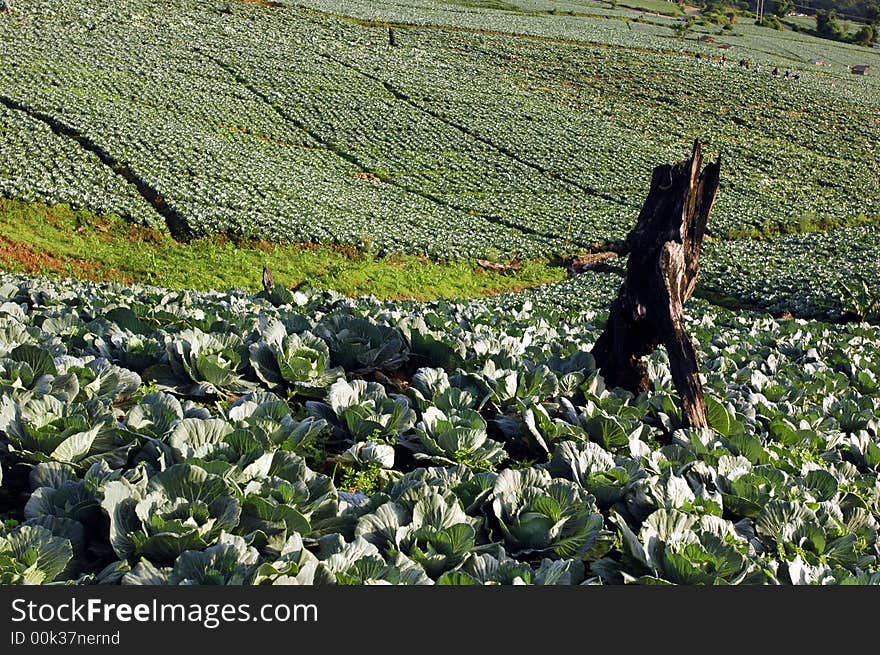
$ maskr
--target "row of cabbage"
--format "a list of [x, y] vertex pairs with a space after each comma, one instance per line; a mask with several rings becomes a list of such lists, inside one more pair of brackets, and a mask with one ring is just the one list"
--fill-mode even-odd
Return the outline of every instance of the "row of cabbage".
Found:
[[355, 584], [878, 583], [880, 330], [867, 324], [846, 326], [728, 313], [697, 301], [688, 311], [705, 372], [711, 430], [684, 429], [667, 362], [660, 351], [649, 359], [654, 390], [637, 396], [605, 387], [588, 352], [601, 326], [613, 277], [584, 277], [527, 294], [471, 303], [387, 303], [312, 292], [206, 293], [66, 282], [4, 275], [0, 287], [0, 437], [2, 465], [0, 579], [7, 583], [126, 584]]
[[[534, 3], [533, 9], [537, 14], [526, 11], [497, 11], [490, 7], [455, 7], [426, 0], [390, 0], [376, 3], [365, 0], [299, 0], [286, 4], [293, 6], [308, 7], [330, 15], [353, 17], [365, 21], [404, 23], [410, 25], [428, 26], [441, 25], [470, 30], [495, 31], [539, 37], [576, 40], [622, 47], [636, 46], [651, 49], [669, 48], [673, 34], [667, 17], [654, 16], [646, 19], [640, 14], [624, 8], [613, 10], [604, 9], [597, 3], [589, 3], [580, 7], [567, 3]], [[630, 23], [627, 19], [634, 19], [641, 16], [643, 23]], [[556, 13], [546, 13], [555, 8]]]
[[84, 151], [70, 140], [57, 137], [46, 124], [28, 117], [25, 113], [0, 106], [0, 196], [30, 201], [65, 202], [77, 207], [87, 207], [97, 212], [122, 214], [137, 222], [154, 227], [165, 228], [153, 208], [130, 186], [100, 163], [96, 155]]
[[733, 241], [708, 244], [698, 294], [723, 304], [750, 306], [778, 313], [789, 312], [796, 316], [832, 319], [868, 319], [875, 323], [880, 321], [880, 293], [875, 282], [880, 278], [880, 264], [876, 255], [880, 247], [880, 226], [864, 226], [814, 233], [789, 235], [766, 241]]
[[[540, 18], [547, 14], [551, 15], [560, 14], [578, 15], [584, 17], [613, 17], [627, 19], [645, 15], [644, 11], [637, 8], [641, 3], [636, 0], [625, 6], [615, 6], [611, 3], [594, 0], [509, 0], [489, 2], [482, 0], [441, 0], [437, 2], [429, 0], [421, 0], [402, 2], [394, 0], [384, 3], [385, 12], [404, 7], [411, 9], [436, 10], [441, 9], [452, 14], [459, 13], [466, 14], [487, 15], [487, 10], [508, 12]], [[661, 20], [667, 17], [649, 13], [649, 18]], [[667, 8], [670, 14], [678, 12], [678, 7]]]
[[[876, 129], [877, 96], [862, 83], [835, 83], [820, 74], [804, 70], [797, 82], [771, 76], [772, 67], [763, 61], [763, 73], [742, 69], [728, 52], [726, 65], [709, 64], [686, 53], [676, 55], [498, 38], [474, 42], [473, 37], [423, 32], [405, 37], [449, 56], [402, 56], [394, 49], [377, 54], [374, 48], [351, 48], [342, 52], [346, 63], [395, 87], [425, 112], [461, 127], [499, 149], [569, 182], [576, 199], [556, 217], [572, 215], [574, 233], [590, 238], [598, 232], [609, 239], [624, 231], [643, 200], [654, 164], [681, 159], [695, 133], [724, 156], [723, 186], [712, 218], [714, 234], [722, 237], [756, 231], [797, 230], [804, 221], [844, 223], [861, 215], [875, 216], [880, 210], [876, 172], [863, 163], [872, 157], [872, 139], [864, 136]], [[517, 216], [529, 202], [510, 189], [504, 215]], [[472, 88], [462, 94], [455, 58], [464, 56]]]
[[[277, 240], [355, 243], [372, 241], [384, 250], [426, 252], [436, 256], [485, 256], [492, 243], [507, 251], [539, 251], [544, 240], [468, 214], [390, 184], [377, 184], [361, 178], [369, 170], [345, 158], [273, 107], [275, 101], [247, 88], [213, 56], [213, 47], [192, 48], [210, 32], [226, 33], [229, 39], [280, 34], [285, 25], [254, 25], [244, 17], [231, 29], [222, 13], [207, 9], [144, 5], [142, 14], [132, 14], [118, 6], [97, 6], [88, 10], [46, 2], [45, 12], [14, 12], [0, 27], [9, 32], [2, 42], [5, 65], [2, 93], [27, 109], [13, 113], [26, 119], [29, 112], [76, 133], [123, 164], [138, 178], [159, 192], [168, 205], [182, 215], [191, 234], [223, 232]], [[59, 159], [43, 164], [33, 150], [53, 154], [58, 139], [49, 129], [27, 130], [35, 120], [21, 120], [8, 126], [17, 147], [3, 150], [4, 168], [15, 172], [7, 184], [13, 195], [31, 197], [37, 192], [27, 180], [43, 178], [35, 167], [54, 166]], [[63, 184], [44, 199], [82, 204], [82, 196], [66, 193]], [[435, 234], [448, 225], [469, 226], [441, 240]], [[134, 58], [126, 43], [145, 43], [145, 51]], [[300, 23], [296, 37], [306, 41], [310, 30]], [[123, 203], [116, 212], [131, 215]], [[102, 179], [112, 173], [97, 169]], [[67, 186], [78, 184], [71, 174]], [[115, 196], [103, 193], [106, 203]]]
[[[107, 209], [153, 225], [160, 220], [126, 180], [59, 131], [72, 131], [159, 193], [194, 235], [222, 232], [268, 239], [373, 244], [380, 250], [425, 253], [439, 258], [553, 254], [626, 235], [643, 197], [652, 166], [682, 157], [696, 133], [725, 156], [725, 182], [712, 218], [715, 235], [790, 227], [826, 219], [840, 224], [877, 211], [877, 186], [866, 160], [876, 136], [876, 96], [858, 93], [864, 83], [805, 72], [797, 84], [730, 66], [710, 66], [672, 49], [716, 48], [693, 40], [671, 42], [642, 51], [445, 30], [400, 30], [397, 48], [387, 48], [387, 32], [305, 9], [159, 2], [105, 3], [85, 8], [60, 0], [39, 0], [18, 7], [2, 21], [0, 93], [5, 99], [0, 190], [5, 195]], [[578, 16], [532, 16], [458, 8], [452, 13], [494, 23], [493, 33], [519, 30], [506, 21], [584, 21]], [[635, 34], [622, 20], [607, 20], [595, 29], [606, 36], [619, 29]]]

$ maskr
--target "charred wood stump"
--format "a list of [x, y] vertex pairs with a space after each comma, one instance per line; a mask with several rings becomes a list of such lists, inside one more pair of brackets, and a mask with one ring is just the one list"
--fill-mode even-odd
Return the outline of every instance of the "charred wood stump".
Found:
[[642, 357], [649, 355], [661, 344], [667, 348], [673, 380], [683, 403], [685, 420], [690, 427], [707, 427], [706, 407], [699, 375], [699, 364], [696, 351], [684, 325], [683, 306], [694, 291], [698, 270], [698, 260], [710, 212], [718, 190], [720, 162], [708, 163], [701, 173], [702, 159], [700, 142], [696, 140], [690, 160], [657, 166], [653, 172], [650, 189], [633, 230], [627, 237], [629, 256], [625, 278], [611, 307], [607, 325], [592, 350], [597, 366], [609, 386], [624, 388], [636, 394], [650, 389], [650, 380]]

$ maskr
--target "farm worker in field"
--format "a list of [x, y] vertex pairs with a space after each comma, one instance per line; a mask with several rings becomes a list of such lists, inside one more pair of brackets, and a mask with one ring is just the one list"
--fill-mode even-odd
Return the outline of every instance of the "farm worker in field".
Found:
[[0, 0], [0, 10], [4, 13], [8, 13], [11, 11], [11, 7], [10, 0]]

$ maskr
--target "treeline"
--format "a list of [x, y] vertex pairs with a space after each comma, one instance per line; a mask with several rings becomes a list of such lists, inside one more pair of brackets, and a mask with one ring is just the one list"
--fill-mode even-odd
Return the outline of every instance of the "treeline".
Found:
[[817, 14], [821, 11], [828, 13], [834, 12], [835, 15], [841, 18], [858, 20], [868, 23], [875, 23], [880, 22], [880, 0], [800, 0], [796, 3], [799, 11], [812, 14]]
[[821, 37], [840, 41], [849, 42], [869, 46], [880, 39], [880, 27], [877, 16], [872, 20], [875, 22], [863, 24], [855, 33], [851, 33], [840, 23], [837, 13], [834, 9], [827, 10], [820, 9], [816, 11], [816, 34]]
[[[764, 0], [764, 16], [761, 24], [780, 30], [784, 29], [782, 21], [793, 12], [801, 12], [812, 16], [817, 20], [814, 28], [804, 28], [802, 24], [791, 21], [785, 21], [793, 29], [829, 39], [868, 46], [880, 41], [880, 0]], [[757, 0], [702, 0], [701, 6], [705, 18], [720, 23], [735, 23], [733, 12], [757, 13]], [[861, 24], [854, 33], [848, 29], [847, 21], [854, 21]]]
[[[782, 18], [796, 11], [810, 15], [816, 15], [820, 12], [833, 13], [838, 19], [853, 20], [865, 23], [880, 23], [880, 0], [764, 0], [764, 10], [766, 15], [773, 15]], [[758, 4], [756, 0], [703, 0], [697, 3], [702, 9], [719, 13], [724, 13], [732, 9], [756, 13]]]

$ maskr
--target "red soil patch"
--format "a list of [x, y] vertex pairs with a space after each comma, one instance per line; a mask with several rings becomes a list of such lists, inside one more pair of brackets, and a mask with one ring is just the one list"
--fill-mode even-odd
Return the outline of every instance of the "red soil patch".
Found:
[[155, 229], [135, 224], [130, 224], [126, 226], [126, 238], [156, 246], [166, 246], [170, 238]]
[[276, 138], [257, 132], [250, 128], [217, 122], [216, 124], [218, 128], [234, 133], [243, 134], [257, 139], [263, 142], [269, 143], [280, 146], [304, 150], [313, 150], [317, 148], [312, 145]]
[[617, 257], [617, 253], [609, 251], [603, 251], [603, 252], [580, 254], [564, 260], [564, 264], [571, 274], [576, 274], [595, 268], [602, 262]]
[[127, 283], [131, 281], [118, 270], [93, 262], [66, 257], [57, 257], [44, 252], [37, 251], [30, 245], [14, 241], [0, 236], [0, 261], [4, 268], [13, 268], [32, 274], [49, 272], [59, 274], [68, 274], [80, 279], [95, 281], [114, 279]]
[[355, 172], [351, 175], [356, 178], [360, 180], [369, 182], [374, 183], [378, 183], [382, 181], [376, 174], [368, 172]]

